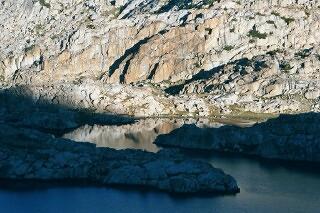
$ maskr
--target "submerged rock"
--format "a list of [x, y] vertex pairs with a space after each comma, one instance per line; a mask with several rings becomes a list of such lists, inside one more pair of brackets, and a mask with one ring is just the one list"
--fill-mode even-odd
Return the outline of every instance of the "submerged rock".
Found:
[[239, 189], [235, 180], [229, 175], [205, 162], [192, 160], [187, 160], [177, 153], [162, 151], [158, 153], [152, 153], [136, 150], [122, 150], [118, 151], [110, 148], [97, 148], [94, 144], [86, 143], [79, 143], [69, 140], [56, 138], [51, 135], [40, 132], [37, 130], [18, 128], [0, 123], [0, 178], [4, 180], [40, 180], [44, 181], [69, 180], [83, 180], [99, 184], [108, 185], [119, 185], [146, 186], [169, 192], [178, 193], [198, 193], [202, 192], [217, 193], [238, 193]]
[[226, 152], [234, 152], [260, 156], [265, 158], [315, 162], [320, 162], [320, 126], [318, 122], [320, 118], [320, 114], [312, 113], [307, 114], [293, 115], [282, 115], [277, 118], [245, 128], [233, 126], [225, 126], [218, 128], [200, 128], [193, 125], [185, 125], [177, 129], [166, 135], [162, 135], [158, 136], [155, 142], [158, 145], [179, 147], [191, 149], [206, 150], [214, 150]]

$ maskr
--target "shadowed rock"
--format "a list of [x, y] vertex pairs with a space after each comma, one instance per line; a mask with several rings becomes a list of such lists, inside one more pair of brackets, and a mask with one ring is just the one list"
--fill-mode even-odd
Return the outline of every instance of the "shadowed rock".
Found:
[[130, 118], [89, 113], [84, 116], [77, 110], [67, 107], [45, 103], [38, 103], [27, 97], [21, 97], [8, 93], [0, 93], [0, 179], [12, 181], [35, 181], [40, 180], [45, 182], [79, 180], [91, 183], [106, 185], [118, 185], [145, 186], [169, 192], [182, 193], [198, 193], [202, 192], [219, 193], [237, 193], [239, 189], [235, 180], [221, 170], [213, 167], [208, 163], [186, 159], [177, 153], [166, 152], [152, 153], [135, 150], [123, 150], [119, 151], [108, 148], [97, 148], [95, 144], [83, 142], [79, 143], [71, 140], [58, 138], [60, 133], [83, 124], [88, 124], [92, 122], [118, 124], [133, 122]]
[[194, 125], [185, 125], [180, 128], [173, 131], [170, 134], [158, 136], [155, 142], [157, 145], [181, 147], [191, 149], [212, 150], [243, 153], [247, 154], [260, 156], [265, 158], [316, 162], [320, 162], [320, 126], [318, 122], [320, 118], [320, 114], [312, 113], [307, 114], [293, 115], [282, 115], [275, 119], [272, 119], [266, 122], [257, 124], [251, 127], [244, 128], [233, 126], [225, 126], [218, 128], [199, 128]]
[[79, 143], [64, 139], [59, 139], [47, 134], [34, 130], [20, 128], [16, 128], [6, 125], [0, 125], [0, 178], [7, 180], [40, 180], [44, 181], [71, 180], [83, 180], [104, 185], [119, 185], [146, 186], [169, 192], [180, 193], [197, 193], [201, 192], [218, 193], [238, 193], [239, 189], [235, 180], [230, 176], [225, 174], [222, 170], [214, 168], [209, 164], [201, 161], [187, 160], [175, 153], [170, 153], [161, 152], [157, 154], [135, 150], [124, 150], [118, 151], [108, 148], [96, 148], [95, 144], [85, 143]]

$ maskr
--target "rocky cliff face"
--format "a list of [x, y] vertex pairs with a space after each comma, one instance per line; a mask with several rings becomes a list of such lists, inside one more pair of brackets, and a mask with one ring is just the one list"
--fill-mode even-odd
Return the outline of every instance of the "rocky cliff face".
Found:
[[1, 32], [0, 65], [0, 83], [3, 88], [15, 87], [17, 92], [30, 94], [36, 100], [43, 99], [57, 103], [104, 111], [141, 116], [170, 115], [209, 116], [218, 113], [236, 113], [240, 111], [277, 113], [290, 112], [320, 111], [320, 77], [319, 73], [320, 55], [318, 40], [320, 33], [320, 1], [298, 0], [261, 0], [257, 1], [208, 0], [88, 0], [9, 0], [0, 2], [0, 28]]

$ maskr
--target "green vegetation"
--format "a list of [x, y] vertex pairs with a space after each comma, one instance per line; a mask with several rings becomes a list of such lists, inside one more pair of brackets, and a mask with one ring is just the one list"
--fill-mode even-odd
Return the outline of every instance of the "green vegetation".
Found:
[[271, 20], [268, 20], [266, 23], [273, 25], [275, 25], [275, 22]]
[[273, 11], [270, 13], [275, 16], [281, 17], [280, 13]]
[[290, 71], [293, 67], [289, 64], [291, 63], [286, 62], [282, 62], [280, 65], [280, 69], [286, 72]]
[[39, 0], [40, 5], [44, 7], [50, 8], [52, 6], [44, 0]]
[[309, 48], [311, 49], [305, 49], [300, 51], [296, 53], [295, 54], [296, 57], [299, 57], [303, 59], [311, 55], [312, 51], [313, 48]]
[[24, 51], [27, 52], [31, 51], [35, 46], [34, 43], [33, 45], [25, 47]]
[[43, 33], [44, 27], [42, 24], [37, 24], [36, 26], [35, 24], [34, 30], [36, 34], [41, 35]]
[[284, 16], [281, 16], [280, 13], [273, 11], [271, 14], [281, 18], [281, 19], [285, 21], [287, 25], [288, 25], [295, 20], [294, 18], [290, 18], [289, 16], [289, 18]]
[[202, 66], [201, 62], [197, 61], [198, 62], [194, 63], [194, 66], [197, 68], [201, 68]]
[[86, 27], [89, 29], [95, 29], [95, 26], [92, 24], [88, 24]]
[[216, 2], [220, 2], [220, 0], [204, 0], [203, 3], [204, 5], [208, 5], [211, 6], [215, 3], [214, 2], [218, 1]]
[[274, 113], [257, 113], [249, 111], [244, 110], [244, 109], [241, 105], [237, 104], [235, 104], [228, 107], [230, 108], [231, 112], [227, 117], [226, 115], [226, 119], [229, 119], [235, 123], [236, 123], [236, 121], [246, 120], [247, 121], [254, 121], [259, 122], [264, 121], [271, 118], [276, 118], [278, 115]]
[[223, 48], [223, 49], [227, 51], [231, 51], [233, 48], [234, 50], [234, 46], [228, 45]]
[[282, 51], [279, 49], [275, 49], [277, 50], [273, 50], [266, 53], [271, 56], [274, 56], [278, 53]]
[[283, 17], [280, 18], [283, 19], [286, 23], [288, 25], [296, 19], [291, 18]]
[[267, 37], [267, 33], [261, 33], [257, 30], [255, 26], [251, 29], [253, 30], [250, 30], [248, 35], [251, 37], [261, 39], [266, 39]]
[[204, 6], [211, 6], [216, 2], [220, 2], [220, 0], [204, 0], [201, 2], [195, 2], [191, 0], [169, 0], [167, 4], [166, 4], [156, 12], [159, 13], [166, 12], [170, 10], [174, 7], [176, 7], [180, 10], [185, 9], [200, 9]]
[[125, 7], [121, 6], [119, 7], [118, 7], [111, 11], [111, 14], [115, 17], [113, 18], [117, 18], [121, 13], [124, 9], [124, 8]]
[[256, 15], [261, 16], [265, 16], [265, 14], [260, 13], [262, 12], [257, 12]]

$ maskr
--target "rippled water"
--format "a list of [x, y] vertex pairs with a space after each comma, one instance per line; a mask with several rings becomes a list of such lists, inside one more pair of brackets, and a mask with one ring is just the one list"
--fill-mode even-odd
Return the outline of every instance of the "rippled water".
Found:
[[[81, 213], [88, 212], [195, 212], [203, 213], [210, 212], [288, 212], [315, 213], [320, 212], [320, 172], [319, 167], [306, 166], [272, 162], [237, 156], [218, 154], [209, 155], [198, 155], [193, 157], [202, 158], [210, 162], [216, 167], [222, 168], [226, 172], [235, 177], [241, 189], [241, 193], [234, 196], [196, 197], [178, 197], [169, 195], [165, 193], [115, 189], [109, 188], [81, 187], [59, 187], [21, 191], [10, 191], [0, 190], [0, 212], [8, 212], [12, 213], [19, 212], [77, 212]], [[152, 142], [158, 134], [165, 134], [182, 125], [183, 121], [157, 120], [148, 120], [136, 124], [119, 127], [83, 127], [65, 135], [65, 137], [93, 142], [101, 146], [111, 146], [119, 149], [128, 147], [153, 151], [159, 150]], [[198, 121], [198, 125], [220, 126], [218, 123], [207, 123]]]

